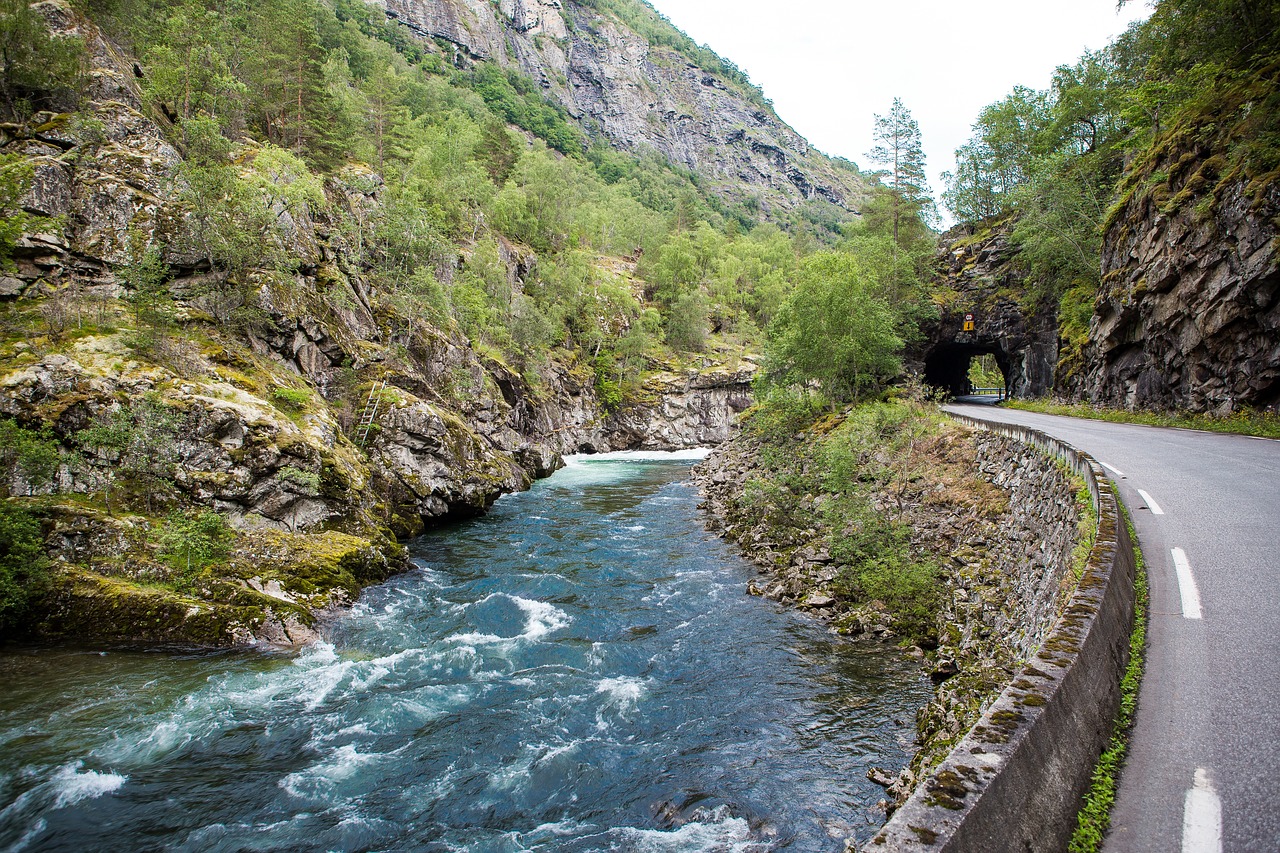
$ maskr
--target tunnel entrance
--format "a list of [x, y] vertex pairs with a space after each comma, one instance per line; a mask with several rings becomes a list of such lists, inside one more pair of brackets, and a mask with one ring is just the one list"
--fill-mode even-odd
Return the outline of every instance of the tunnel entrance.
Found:
[[[979, 344], [950, 342], [937, 345], [925, 358], [924, 381], [930, 386], [940, 389], [953, 396], [961, 396], [973, 393], [975, 387], [999, 388], [1007, 395], [1010, 389], [1009, 376], [1009, 366], [1006, 355], [996, 346]], [[974, 359], [992, 355], [993, 359], [986, 359], [985, 370], [974, 371], [978, 382], [992, 382], [992, 385], [976, 385], [970, 375]], [[991, 369], [991, 361], [998, 370], [998, 379]]]

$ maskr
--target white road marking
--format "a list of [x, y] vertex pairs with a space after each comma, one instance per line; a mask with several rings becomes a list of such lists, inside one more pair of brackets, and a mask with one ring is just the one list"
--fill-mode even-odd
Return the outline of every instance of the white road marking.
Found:
[[1137, 489], [1138, 493], [1153, 515], [1161, 515], [1165, 514], [1163, 509], [1159, 505], [1145, 490]]
[[1171, 551], [1175, 567], [1180, 593], [1183, 616], [1188, 619], [1202, 619], [1202, 614], [1200, 598], [1195, 580], [1192, 574], [1190, 565], [1184, 550], [1180, 548], [1173, 548]]
[[1117, 476], [1122, 478], [1126, 478], [1128, 476], [1122, 472], [1114, 467], [1104, 462], [1100, 462], [1101, 466], [1110, 471]]
[[1201, 768], [1196, 770], [1193, 787], [1187, 791], [1185, 798], [1181, 853], [1222, 853], [1222, 805], [1205, 769]]

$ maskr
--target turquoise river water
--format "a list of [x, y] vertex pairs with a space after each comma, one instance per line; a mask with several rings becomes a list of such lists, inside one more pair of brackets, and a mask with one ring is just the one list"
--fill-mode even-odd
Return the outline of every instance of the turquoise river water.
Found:
[[892, 652], [841, 642], [810, 618], [745, 594], [754, 569], [702, 526], [686, 458], [636, 455], [578, 459], [528, 492], [505, 497], [484, 517], [411, 542], [415, 569], [363, 594], [358, 604], [327, 629], [327, 641], [298, 652], [11, 648], [0, 654], [0, 851], [592, 851], [840, 851], [845, 837], [869, 838], [882, 818], [873, 805], [884, 794], [864, 776], [872, 764], [896, 771], [909, 758], [913, 713], [931, 690], [919, 670]]

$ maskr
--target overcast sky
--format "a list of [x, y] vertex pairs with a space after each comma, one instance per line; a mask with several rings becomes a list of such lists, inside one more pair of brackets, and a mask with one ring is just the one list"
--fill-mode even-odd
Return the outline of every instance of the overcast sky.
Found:
[[943, 189], [940, 174], [954, 167], [954, 149], [968, 140], [979, 109], [1007, 94], [1015, 84], [1045, 89], [1056, 66], [1074, 63], [1085, 49], [1098, 49], [1151, 11], [1144, 0], [1133, 0], [1118, 11], [1116, 0], [885, 0], [649, 0], [679, 28], [742, 68], [773, 102], [778, 115], [824, 153], [848, 158], [867, 170], [874, 114], [887, 114], [895, 96], [901, 98], [920, 126], [932, 188], [937, 199]]

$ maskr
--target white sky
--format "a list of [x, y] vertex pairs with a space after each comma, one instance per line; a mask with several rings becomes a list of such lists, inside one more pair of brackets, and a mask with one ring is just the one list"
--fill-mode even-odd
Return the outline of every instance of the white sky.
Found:
[[824, 153], [848, 158], [867, 171], [874, 113], [887, 114], [894, 97], [900, 97], [920, 126], [934, 198], [941, 198], [941, 172], [954, 168], [954, 149], [966, 141], [980, 109], [1004, 96], [1016, 85], [1046, 89], [1056, 66], [1074, 63], [1085, 49], [1100, 50], [1131, 23], [1151, 13], [1145, 1], [1133, 0], [1118, 11], [1116, 0], [880, 0], [650, 0], [651, 4], [699, 43], [705, 44], [743, 69], [773, 102], [778, 115]]

